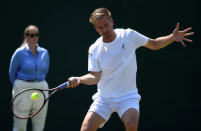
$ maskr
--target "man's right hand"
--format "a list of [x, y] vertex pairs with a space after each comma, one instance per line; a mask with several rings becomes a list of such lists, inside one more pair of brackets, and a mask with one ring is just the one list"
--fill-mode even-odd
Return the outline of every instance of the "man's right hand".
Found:
[[80, 80], [79, 77], [71, 77], [67, 80], [71, 83], [66, 87], [69, 88], [73, 88], [79, 85], [80, 84]]

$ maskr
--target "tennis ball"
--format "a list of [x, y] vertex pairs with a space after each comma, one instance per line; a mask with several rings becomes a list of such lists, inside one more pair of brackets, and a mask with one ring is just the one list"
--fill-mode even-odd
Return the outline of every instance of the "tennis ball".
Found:
[[31, 94], [31, 99], [36, 101], [37, 100], [39, 99], [39, 94], [36, 92], [35, 92]]

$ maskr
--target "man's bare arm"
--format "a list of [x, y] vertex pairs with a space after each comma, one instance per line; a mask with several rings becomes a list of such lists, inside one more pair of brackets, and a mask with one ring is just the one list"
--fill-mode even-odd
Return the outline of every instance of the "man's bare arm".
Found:
[[153, 50], [157, 50], [161, 48], [163, 48], [167, 46], [173, 42], [175, 42], [173, 41], [179, 42], [184, 46], [186, 46], [183, 41], [192, 42], [192, 40], [184, 37], [189, 36], [191, 36], [195, 33], [193, 32], [189, 32], [192, 28], [190, 27], [184, 30], [180, 31], [179, 28], [180, 24], [178, 23], [172, 34], [165, 36], [154, 39], [149, 39], [148, 43], [144, 46]]
[[72, 87], [73, 88], [79, 85], [80, 84], [90, 85], [97, 84], [100, 79], [101, 72], [91, 72], [87, 74], [79, 77], [70, 77], [68, 80], [70, 81], [70, 85], [67, 87]]

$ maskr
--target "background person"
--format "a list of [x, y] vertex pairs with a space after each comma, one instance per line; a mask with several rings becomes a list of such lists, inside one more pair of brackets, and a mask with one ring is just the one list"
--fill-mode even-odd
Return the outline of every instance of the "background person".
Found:
[[[39, 28], [34, 25], [30, 25], [25, 29], [24, 34], [24, 41], [20, 47], [16, 49], [16, 50], [12, 56], [9, 69], [9, 74], [11, 83], [13, 87], [12, 92], [12, 96], [13, 98], [16, 94], [25, 89], [30, 88], [48, 89], [48, 84], [45, 79], [47, 74], [49, 70], [49, 56], [48, 51], [44, 48], [40, 47], [38, 43], [39, 39]], [[41, 131], [44, 129], [47, 111], [48, 105], [47, 103], [40, 113], [35, 116], [30, 119], [32, 119], [32, 123], [33, 131]], [[27, 121], [27, 119], [24, 120], [20, 119], [14, 117], [13, 126], [13, 131], [26, 131]], [[21, 110], [26, 110], [28, 114], [29, 112], [32, 108], [31, 99], [25, 101], [24, 105]], [[48, 95], [46, 91], [44, 95]]]

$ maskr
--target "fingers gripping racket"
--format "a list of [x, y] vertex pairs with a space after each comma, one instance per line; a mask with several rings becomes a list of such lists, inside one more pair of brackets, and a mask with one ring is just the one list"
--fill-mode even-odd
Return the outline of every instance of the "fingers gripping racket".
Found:
[[[30, 88], [22, 91], [18, 93], [18, 94], [13, 97], [12, 102], [12, 109], [14, 116], [20, 119], [27, 119], [34, 116], [40, 112], [42, 110], [46, 103], [53, 94], [62, 89], [63, 89], [71, 83], [68, 81], [54, 88], [48, 89], [40, 89]], [[37, 99], [32, 99], [32, 97], [33, 93], [37, 94]], [[46, 98], [45, 92], [48, 92], [49, 95]], [[31, 108], [32, 109], [27, 109], [27, 106], [30, 106]]]

